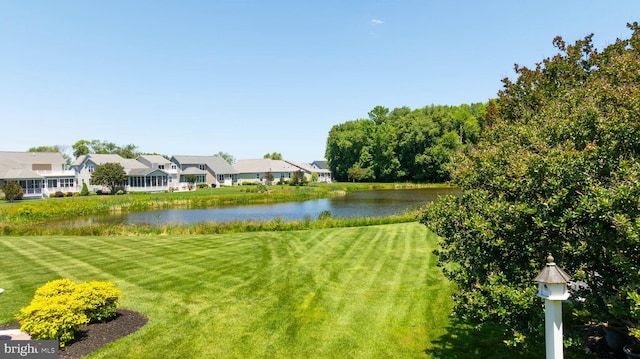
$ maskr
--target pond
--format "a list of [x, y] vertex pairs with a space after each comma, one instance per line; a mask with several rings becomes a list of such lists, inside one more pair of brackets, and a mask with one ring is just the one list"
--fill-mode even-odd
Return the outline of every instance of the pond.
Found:
[[284, 220], [298, 220], [307, 217], [315, 219], [324, 211], [329, 211], [332, 217], [344, 218], [353, 217], [383, 217], [395, 214], [400, 214], [408, 210], [416, 209], [431, 201], [437, 200], [440, 196], [459, 193], [459, 190], [450, 188], [431, 188], [429, 189], [394, 190], [380, 190], [355, 192], [342, 196], [330, 198], [316, 199], [299, 202], [293, 202], [196, 209], [170, 209], [128, 213], [106, 216], [85, 218], [73, 221], [73, 225], [85, 225], [107, 223], [139, 224], [154, 225], [167, 225], [191, 224], [210, 221], [223, 222], [237, 220], [269, 220], [280, 217]]

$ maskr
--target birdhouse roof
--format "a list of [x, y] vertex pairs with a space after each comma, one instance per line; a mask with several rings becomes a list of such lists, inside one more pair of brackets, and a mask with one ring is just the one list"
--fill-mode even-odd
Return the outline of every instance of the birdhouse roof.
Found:
[[571, 279], [571, 277], [553, 262], [553, 257], [549, 256], [548, 261], [545, 268], [537, 275], [534, 281], [543, 283], [556, 284], [564, 284], [568, 283]]

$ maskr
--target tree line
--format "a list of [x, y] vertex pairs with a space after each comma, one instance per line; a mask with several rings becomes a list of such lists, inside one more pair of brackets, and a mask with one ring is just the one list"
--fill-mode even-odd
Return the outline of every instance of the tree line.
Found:
[[328, 134], [325, 156], [334, 178], [339, 181], [360, 180], [385, 182], [404, 181], [429, 182], [444, 182], [450, 179], [448, 169], [455, 153], [468, 149], [478, 142], [488, 104], [476, 103], [456, 106], [433, 105], [413, 110], [407, 107], [402, 107], [391, 110], [383, 106], [377, 106], [368, 113], [369, 118], [350, 121], [333, 126]]

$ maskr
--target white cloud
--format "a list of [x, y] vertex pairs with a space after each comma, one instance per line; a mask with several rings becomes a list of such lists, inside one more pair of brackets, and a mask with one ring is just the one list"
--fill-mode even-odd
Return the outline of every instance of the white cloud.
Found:
[[372, 24], [375, 25], [379, 25], [384, 24], [384, 21], [377, 19], [375, 19], [375, 18], [371, 20]]

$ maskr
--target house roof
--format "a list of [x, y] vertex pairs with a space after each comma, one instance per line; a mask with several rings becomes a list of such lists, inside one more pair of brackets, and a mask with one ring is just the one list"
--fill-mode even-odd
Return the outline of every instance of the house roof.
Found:
[[22, 152], [0, 151], [0, 178], [9, 180], [26, 179], [39, 179], [44, 177], [35, 172], [30, 169], [32, 164], [65, 164], [66, 162], [61, 154], [56, 152]]
[[5, 158], [0, 158], [0, 178], [9, 180], [22, 179], [26, 179], [42, 178], [44, 177], [31, 170], [23, 168], [21, 163], [11, 159]]
[[216, 174], [237, 174], [238, 172], [225, 160], [219, 156], [202, 156], [180, 155], [174, 155], [171, 159], [177, 161], [178, 164], [183, 166], [188, 165], [198, 165], [203, 164], [205, 165]]
[[328, 169], [328, 161], [324, 160], [317, 160], [312, 162], [312, 165], [314, 165], [318, 168], [323, 169]]
[[168, 174], [162, 170], [145, 167], [143, 168], [136, 168], [132, 169], [127, 172], [127, 176], [148, 176], [153, 174], [154, 175], [161, 175], [167, 176]]
[[285, 161], [301, 169], [306, 172], [311, 173], [315, 172], [320, 173], [331, 173], [331, 171], [326, 169], [322, 169], [313, 167], [311, 164], [294, 162], [295, 161]]
[[199, 175], [206, 174], [206, 171], [200, 169], [196, 167], [189, 167], [183, 171], [181, 171], [181, 174], [185, 175], [192, 174]]
[[140, 158], [150, 163], [155, 164], [166, 164], [170, 162], [169, 160], [164, 157], [160, 155], [139, 155], [136, 160]]
[[235, 166], [238, 173], [246, 173], [287, 172], [295, 172], [299, 168], [283, 160], [276, 160], [265, 158], [262, 159], [254, 159], [238, 160]]
[[[152, 170], [143, 163], [134, 159], [126, 159], [117, 154], [89, 154], [80, 156], [73, 162], [71, 166], [81, 166], [85, 163], [89, 161], [93, 162], [97, 165], [102, 165], [108, 163], [117, 163], [122, 165], [127, 175], [140, 175], [145, 172], [140, 170]], [[134, 173], [136, 174], [132, 174], [132, 170], [139, 170]]]
[[41, 164], [45, 163], [58, 164], [65, 164], [66, 162], [64, 158], [61, 153], [55, 152], [20, 152], [4, 151], [0, 151], [0, 159], [9, 159], [17, 162], [23, 164]]

